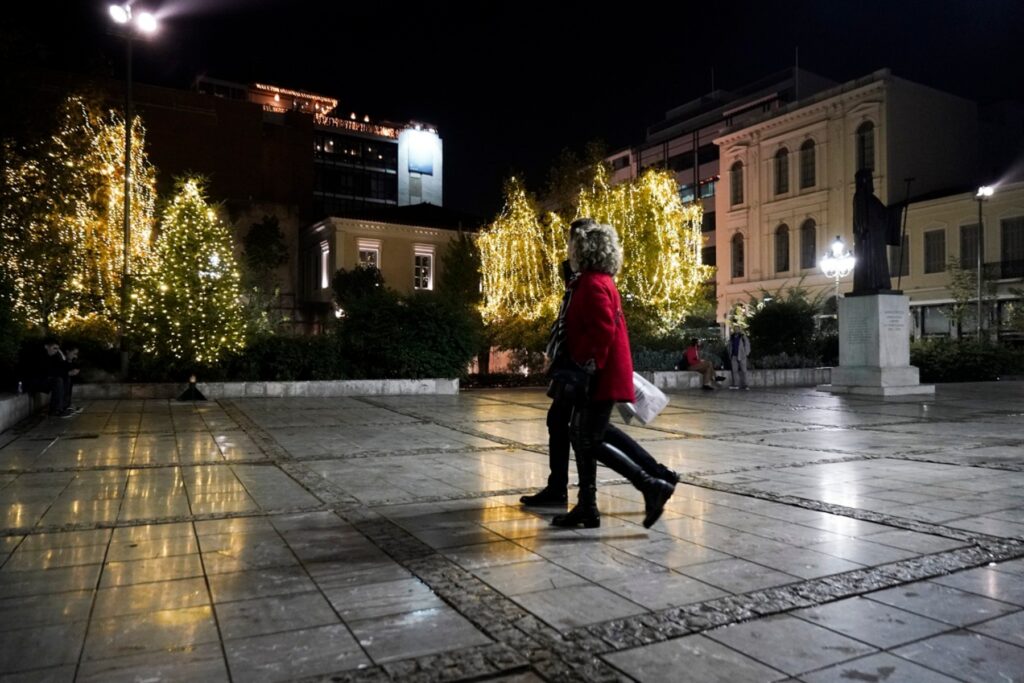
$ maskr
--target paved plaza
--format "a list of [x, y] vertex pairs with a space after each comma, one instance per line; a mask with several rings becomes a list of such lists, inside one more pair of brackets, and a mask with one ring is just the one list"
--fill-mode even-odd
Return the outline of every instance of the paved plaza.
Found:
[[831, 396], [807, 388], [679, 393], [651, 427], [626, 427], [652, 454], [684, 476], [661, 521], [644, 530], [642, 496], [607, 469], [599, 469], [602, 527], [575, 531], [550, 527], [554, 509], [523, 509], [517, 498], [542, 486], [547, 478], [546, 398], [541, 390], [469, 391], [457, 396], [243, 399], [191, 404], [156, 400], [87, 402], [73, 420], [38, 417], [0, 436], [0, 681], [368, 681], [493, 680], [514, 683], [553, 680], [888, 682], [1024, 681], [1024, 382], [940, 385], [935, 397], [881, 400]]

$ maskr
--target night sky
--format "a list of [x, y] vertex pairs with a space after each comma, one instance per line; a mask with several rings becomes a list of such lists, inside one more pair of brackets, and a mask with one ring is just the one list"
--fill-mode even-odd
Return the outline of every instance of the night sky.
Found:
[[[303, 2], [292, 0], [139, 0], [134, 6], [154, 10], [163, 21], [160, 36], [136, 50], [136, 79], [147, 83], [186, 88], [197, 74], [241, 82], [263, 82], [335, 96], [341, 110], [401, 121], [415, 119], [437, 124], [445, 144], [445, 205], [489, 217], [499, 208], [502, 179], [513, 173], [524, 175], [531, 188], [542, 187], [549, 167], [562, 148], [581, 149], [586, 142], [601, 138], [612, 150], [643, 140], [643, 130], [668, 109], [709, 91], [713, 68], [716, 87], [728, 89], [793, 65], [797, 45], [801, 67], [841, 82], [887, 66], [900, 76], [980, 101], [1024, 100], [1024, 3], [1020, 0], [865, 0], [681, 2], [666, 4], [627, 2], [616, 10], [594, 11], [595, 2], [481, 3]], [[110, 35], [105, 1], [23, 2], [3, 26], [5, 69], [37, 65], [124, 77], [123, 44]]]

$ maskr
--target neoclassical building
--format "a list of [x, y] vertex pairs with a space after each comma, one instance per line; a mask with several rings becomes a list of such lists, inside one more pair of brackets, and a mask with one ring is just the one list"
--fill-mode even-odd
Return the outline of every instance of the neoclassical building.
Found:
[[[977, 206], [973, 196], [979, 180], [977, 152], [979, 148], [978, 113], [974, 103], [898, 77], [885, 69], [829, 89], [728, 129], [714, 140], [720, 150], [722, 175], [715, 201], [718, 227], [717, 274], [719, 319], [724, 320], [735, 305], [749, 301], [751, 297], [799, 284], [809, 290], [830, 294], [835, 282], [822, 273], [817, 262], [837, 236], [852, 248], [852, 203], [856, 170], [872, 170], [875, 193], [887, 205], [907, 200], [907, 178], [911, 178], [905, 249], [889, 248], [894, 281], [910, 296], [917, 334], [957, 334], [941, 311], [952, 301], [946, 264], [951, 255], [967, 262], [977, 258]], [[985, 325], [999, 325], [1013, 297], [1011, 290], [1019, 281], [1024, 235], [1017, 217], [1024, 216], [1024, 189], [1012, 183], [998, 190], [984, 208], [993, 215], [984, 222], [985, 281], [997, 283], [994, 297], [1006, 303], [990, 303]], [[841, 292], [852, 288], [851, 276], [840, 282]], [[898, 266], [902, 254], [902, 278]]]

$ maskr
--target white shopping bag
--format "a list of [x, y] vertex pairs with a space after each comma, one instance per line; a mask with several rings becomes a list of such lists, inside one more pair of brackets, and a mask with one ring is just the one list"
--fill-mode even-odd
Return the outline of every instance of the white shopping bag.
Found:
[[667, 406], [669, 399], [664, 393], [640, 375], [634, 371], [633, 376], [635, 399], [634, 403], [620, 403], [618, 407], [624, 421], [629, 424], [632, 418], [636, 417], [641, 423], [648, 424]]

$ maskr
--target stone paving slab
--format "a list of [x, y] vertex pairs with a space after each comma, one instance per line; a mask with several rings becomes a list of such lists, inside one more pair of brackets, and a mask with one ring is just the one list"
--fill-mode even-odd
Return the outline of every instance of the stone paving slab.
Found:
[[462, 680], [751, 680], [1019, 680], [1024, 663], [1024, 451], [1020, 429], [1021, 382], [940, 386], [935, 397], [879, 401], [792, 389], [678, 394], [655, 424], [627, 428], [653, 455], [685, 475], [659, 524], [645, 530], [642, 497], [610, 471], [599, 468], [601, 528], [562, 531], [548, 525], [553, 510], [521, 508], [517, 497], [544, 484], [547, 474], [546, 399], [540, 390], [475, 391], [438, 397], [241, 398], [186, 405], [157, 399], [95, 400], [75, 420], [31, 419], [0, 438], [0, 677], [4, 680]]

